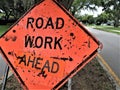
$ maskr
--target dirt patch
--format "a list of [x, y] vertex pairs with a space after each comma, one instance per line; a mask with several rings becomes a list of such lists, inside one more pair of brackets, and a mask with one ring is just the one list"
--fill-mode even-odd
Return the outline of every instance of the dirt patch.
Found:
[[[81, 70], [72, 78], [72, 90], [116, 90], [116, 87], [113, 81], [111, 80], [110, 80], [108, 75], [103, 69], [99, 63], [96, 58], [90, 62]], [[23, 90], [22, 88], [14, 76], [14, 75], [10, 77], [7, 82], [6, 89], [7, 90]], [[64, 86], [59, 89], [61, 90], [67, 90], [67, 84], [64, 85]], [[1, 85], [0, 87], [1, 89]]]

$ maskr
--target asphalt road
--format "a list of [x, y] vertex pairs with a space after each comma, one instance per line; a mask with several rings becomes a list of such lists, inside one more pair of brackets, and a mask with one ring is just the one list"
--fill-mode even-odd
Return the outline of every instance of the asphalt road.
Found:
[[6, 64], [1, 55], [0, 56], [0, 81], [3, 76], [5, 71], [6, 65]]
[[99, 40], [103, 43], [103, 49], [101, 53], [100, 54], [108, 64], [114, 72], [118, 77], [120, 80], [120, 35], [115, 34], [102, 31], [97, 30], [90, 28], [87, 29]]

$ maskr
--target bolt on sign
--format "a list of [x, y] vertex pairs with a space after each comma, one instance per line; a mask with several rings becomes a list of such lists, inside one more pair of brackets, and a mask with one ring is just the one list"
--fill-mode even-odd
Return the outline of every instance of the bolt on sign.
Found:
[[84, 26], [77, 21], [74, 17], [70, 15], [68, 11], [60, 5], [57, 1], [53, 0], [43, 0], [38, 4], [36, 5], [31, 9], [22, 17], [5, 33], [0, 37], [0, 50], [6, 61], [13, 71], [15, 75], [25, 90], [37, 90], [35, 89], [42, 90], [54, 90], [58, 89], [70, 78], [74, 75], [93, 58], [97, 54], [97, 50], [99, 47], [98, 40], [93, 37], [84, 27]]

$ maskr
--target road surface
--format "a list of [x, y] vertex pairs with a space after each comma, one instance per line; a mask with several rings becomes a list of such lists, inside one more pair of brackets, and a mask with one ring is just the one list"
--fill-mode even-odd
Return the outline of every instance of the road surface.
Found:
[[6, 66], [6, 64], [1, 55], [0, 56], [0, 80], [1, 80], [4, 74]]
[[108, 64], [112, 69], [114, 72], [118, 77], [120, 80], [120, 35], [115, 34], [102, 31], [97, 30], [90, 28], [88, 28], [89, 31], [103, 43], [103, 49], [101, 53], [100, 52], [101, 55]]

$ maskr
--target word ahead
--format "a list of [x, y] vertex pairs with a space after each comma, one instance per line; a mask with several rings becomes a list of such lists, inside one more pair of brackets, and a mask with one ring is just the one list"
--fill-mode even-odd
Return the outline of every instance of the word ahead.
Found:
[[47, 72], [56, 73], [59, 71], [59, 64], [56, 62], [55, 61], [51, 63], [49, 60], [45, 60], [47, 61], [43, 63], [43, 58], [30, 56], [24, 55], [22, 56], [17, 56], [17, 60], [19, 60], [19, 64], [23, 64], [25, 66], [31, 66], [31, 67], [36, 69], [41, 70], [40, 73], [43, 71], [47, 70]]

